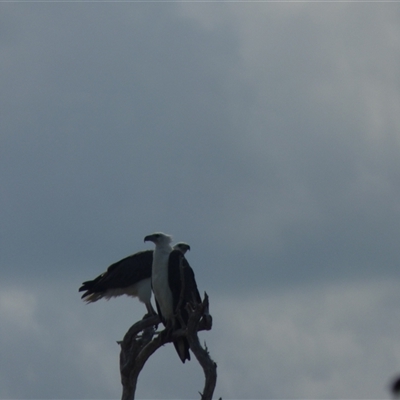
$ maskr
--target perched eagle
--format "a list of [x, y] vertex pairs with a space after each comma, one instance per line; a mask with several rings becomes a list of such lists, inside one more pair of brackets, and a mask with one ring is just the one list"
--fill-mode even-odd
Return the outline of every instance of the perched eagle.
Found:
[[[179, 320], [175, 317], [178, 310], [186, 324], [188, 320], [188, 313], [186, 309], [187, 303], [201, 303], [201, 299], [196, 284], [194, 273], [184, 255], [181, 251], [173, 249], [170, 244], [172, 240], [171, 236], [161, 233], [155, 233], [145, 237], [144, 241], [152, 241], [155, 245], [155, 249], [153, 254], [152, 273], [152, 287], [154, 294], [157, 308], [160, 318], [165, 326], [174, 330], [181, 328]], [[174, 346], [183, 364], [186, 360], [190, 360], [189, 344], [185, 336], [174, 341]], [[182, 290], [181, 262], [183, 267], [183, 282], [184, 286]], [[181, 291], [182, 293], [182, 300], [180, 303]], [[180, 306], [179, 310], [176, 309]]]
[[[85, 291], [81, 298], [89, 303], [94, 302], [102, 298], [109, 300], [110, 298], [125, 295], [136, 297], [145, 305], [149, 314], [156, 314], [151, 304], [151, 279], [153, 256], [153, 250], [147, 250], [138, 252], [123, 259], [115, 263], [108, 267], [107, 271], [90, 281], [83, 282], [82, 286], [79, 288], [79, 292]], [[181, 254], [185, 254], [191, 248], [188, 244], [180, 242], [175, 245], [173, 248]]]

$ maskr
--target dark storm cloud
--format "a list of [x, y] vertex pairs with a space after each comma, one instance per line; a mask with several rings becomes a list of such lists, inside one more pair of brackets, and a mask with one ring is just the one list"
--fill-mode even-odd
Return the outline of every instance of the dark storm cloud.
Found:
[[[0, 396], [10, 398], [79, 398], [120, 396], [116, 341], [143, 314], [143, 306], [127, 298], [85, 306], [76, 291], [80, 283], [101, 273], [109, 264], [145, 246], [142, 237], [159, 229], [173, 234], [176, 241], [188, 241], [193, 249], [187, 257], [195, 270], [200, 290], [209, 292], [215, 327], [205, 338], [220, 367], [219, 391], [223, 397], [351, 398], [383, 397], [383, 379], [398, 365], [395, 312], [399, 251], [399, 91], [399, 15], [392, 5], [294, 4], [235, 4], [19, 3], [1, 5], [1, 138], [2, 195], [1, 253], [2, 285], [0, 289], [1, 333], [2, 355]], [[189, 398], [202, 389], [195, 363], [183, 369], [170, 347], [145, 371], [139, 388], [142, 398]], [[175, 385], [174, 374], [185, 374], [186, 386]], [[258, 374], [247, 375], [255, 362]], [[22, 371], [19, 360], [29, 355]], [[176, 361], [177, 365], [165, 372], [166, 366]], [[159, 385], [151, 384], [157, 374]]]
[[[245, 178], [236, 186], [232, 183], [224, 223], [219, 223], [219, 236], [227, 236], [238, 245], [230, 246], [228, 240], [221, 254], [229, 254], [223, 261], [225, 270], [231, 270], [230, 276], [238, 276], [246, 265], [247, 284], [271, 282], [279, 285], [283, 282], [355, 278], [365, 276], [396, 275], [399, 252], [396, 239], [399, 235], [397, 198], [399, 194], [397, 182], [399, 166], [398, 115], [398, 95], [391, 85], [398, 87], [398, 74], [393, 74], [393, 67], [399, 63], [399, 56], [392, 51], [400, 32], [393, 26], [397, 16], [386, 9], [378, 8], [373, 29], [367, 32], [363, 22], [372, 16], [365, 10], [355, 18], [350, 12], [352, 7], [300, 5], [272, 8], [277, 13], [255, 12], [253, 8], [244, 5], [233, 8], [233, 14], [241, 17], [236, 29], [241, 33], [242, 78], [255, 89], [257, 100], [252, 111], [246, 114], [246, 129], [239, 138], [242, 146], [242, 157], [251, 165]], [[200, 17], [191, 15], [196, 20], [214, 21], [209, 10]], [[377, 21], [387, 20], [392, 29], [383, 29]], [[236, 253], [226, 262], [231, 252]]]
[[[131, 324], [142, 317], [141, 307], [130, 300], [121, 299], [115, 302], [104, 302], [101, 307], [83, 304], [76, 295], [74, 299], [70, 293], [76, 289], [75, 282], [66, 279], [62, 287], [54, 281], [27, 286], [0, 286], [0, 317], [2, 321], [0, 332], [0, 344], [4, 350], [0, 367], [0, 397], [20, 399], [33, 398], [51, 399], [58, 398], [118, 398], [121, 393], [120, 380], [118, 372], [118, 361], [119, 348], [116, 341], [121, 339]], [[197, 363], [182, 365], [172, 346], [165, 346], [149, 361], [141, 376], [138, 387], [138, 397], [143, 398], [175, 398], [174, 393], [180, 393], [181, 398], [189, 398], [196, 394], [194, 387], [202, 388], [202, 371]], [[155, 375], [159, 376], [157, 385], [151, 384]], [[55, 309], [54, 303], [59, 304]]]
[[[229, 63], [232, 40], [223, 32], [215, 39], [174, 18], [168, 7], [163, 14], [159, 9], [149, 6], [127, 9], [129, 15], [143, 14], [141, 18], [122, 17], [122, 23], [117, 27], [110, 21], [122, 14], [108, 6], [93, 14], [85, 4], [80, 12], [69, 5], [42, 8], [37, 5], [20, 10], [22, 15], [33, 20], [29, 26], [19, 26], [27, 40], [19, 44], [19, 52], [10, 60], [9, 75], [14, 84], [9, 86], [6, 117], [2, 122], [6, 135], [3, 163], [7, 168], [5, 199], [8, 211], [5, 222], [7, 254], [3, 256], [9, 268], [23, 268], [28, 274], [31, 269], [27, 266], [32, 258], [43, 272], [53, 265], [78, 265], [97, 255], [98, 261], [102, 260], [114, 240], [117, 246], [123, 236], [126, 245], [134, 250], [141, 245], [143, 236], [156, 229], [169, 229], [179, 235], [178, 227], [185, 221], [190, 226], [196, 226], [199, 214], [208, 216], [221, 206], [220, 194], [234, 164], [228, 139], [224, 134], [228, 121], [223, 99], [224, 65]], [[211, 58], [215, 61], [212, 66], [206, 61]]]

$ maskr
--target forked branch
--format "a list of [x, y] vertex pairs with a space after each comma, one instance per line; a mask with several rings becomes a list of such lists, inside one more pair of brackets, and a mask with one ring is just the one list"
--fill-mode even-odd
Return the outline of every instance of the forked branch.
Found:
[[156, 332], [156, 326], [160, 323], [159, 316], [152, 316], [137, 322], [131, 327], [125, 335], [123, 340], [119, 343], [121, 347], [120, 356], [120, 364], [121, 382], [123, 387], [122, 400], [134, 400], [139, 375], [145, 364], [151, 355], [159, 348], [165, 344], [171, 342], [178, 337], [182, 336], [186, 336], [188, 340], [190, 348], [203, 369], [205, 377], [205, 383], [203, 391], [201, 395], [201, 400], [212, 400], [212, 396], [215, 388], [217, 376], [216, 369], [216, 364], [211, 358], [207, 350], [203, 348], [200, 344], [198, 336], [198, 331], [207, 330], [211, 330], [212, 326], [212, 317], [208, 313], [208, 297], [205, 292], [204, 300], [193, 307], [188, 304], [187, 307], [189, 317], [186, 329], [180, 329], [168, 335], [166, 329], [160, 332]]

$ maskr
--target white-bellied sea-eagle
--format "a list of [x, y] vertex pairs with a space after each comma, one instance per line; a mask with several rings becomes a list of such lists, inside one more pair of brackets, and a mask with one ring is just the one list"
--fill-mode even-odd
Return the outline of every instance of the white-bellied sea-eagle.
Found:
[[[174, 330], [181, 328], [181, 324], [178, 318], [175, 317], [178, 311], [186, 324], [189, 316], [186, 307], [187, 303], [201, 303], [201, 299], [196, 284], [194, 273], [184, 255], [181, 251], [173, 249], [171, 246], [172, 237], [163, 233], [155, 233], [145, 237], [144, 240], [153, 242], [156, 246], [153, 254], [152, 273], [152, 287], [154, 294], [157, 308], [160, 318], [165, 326]], [[180, 337], [173, 342], [177, 352], [182, 362], [190, 360], [189, 343], [185, 337]], [[183, 292], [182, 290], [181, 267], [180, 269], [181, 262], [183, 267]], [[182, 293], [182, 302], [179, 301]], [[176, 309], [180, 306], [179, 310]]]
[[[151, 304], [151, 280], [153, 256], [153, 250], [147, 250], [138, 252], [123, 259], [109, 266], [107, 270], [94, 279], [89, 281], [83, 282], [78, 292], [84, 291], [82, 299], [89, 303], [94, 302], [102, 298], [109, 300], [110, 298], [125, 295], [138, 298], [142, 303], [144, 303], [149, 314], [157, 314]], [[174, 249], [184, 255], [191, 247], [186, 243], [181, 242], [174, 245]]]

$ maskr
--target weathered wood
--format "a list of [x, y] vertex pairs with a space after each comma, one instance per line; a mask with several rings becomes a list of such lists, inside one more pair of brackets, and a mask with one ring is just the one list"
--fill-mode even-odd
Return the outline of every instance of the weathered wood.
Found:
[[121, 381], [123, 389], [121, 400], [134, 400], [139, 375], [145, 364], [149, 358], [157, 349], [179, 337], [186, 336], [191, 350], [202, 367], [205, 375], [205, 383], [203, 391], [201, 395], [201, 400], [211, 400], [215, 388], [217, 376], [216, 369], [216, 364], [211, 358], [207, 349], [204, 349], [200, 344], [198, 336], [198, 332], [204, 330], [211, 330], [212, 326], [212, 317], [208, 313], [208, 297], [205, 292], [205, 297], [202, 303], [193, 305], [187, 304], [187, 308], [189, 315], [189, 319], [186, 328], [169, 333], [165, 329], [160, 332], [156, 332], [156, 327], [160, 322], [159, 316], [151, 316], [135, 323], [127, 332], [121, 342], [118, 342], [121, 348], [120, 355], [120, 365]]
[[208, 310], [208, 296], [205, 292], [205, 297], [202, 303], [197, 305], [194, 310], [189, 310], [190, 314], [187, 329], [187, 337], [190, 348], [203, 369], [205, 377], [205, 383], [203, 391], [201, 394], [201, 400], [212, 400], [212, 398], [216, 384], [217, 378], [217, 366], [210, 356], [207, 347], [203, 348], [200, 344], [199, 339], [197, 334], [198, 330], [198, 326], [201, 318], [208, 316], [209, 319], [203, 318], [204, 322], [209, 324], [209, 328], [211, 329], [212, 321], [210, 314], [205, 314], [205, 311]]

